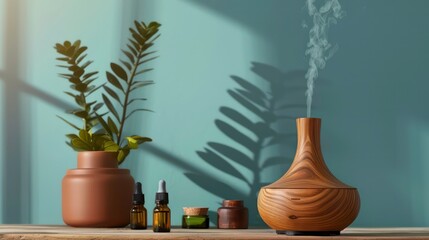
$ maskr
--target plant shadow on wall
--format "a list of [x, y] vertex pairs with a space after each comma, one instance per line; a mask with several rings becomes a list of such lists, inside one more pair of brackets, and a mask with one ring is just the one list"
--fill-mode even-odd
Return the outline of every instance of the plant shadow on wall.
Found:
[[[261, 85], [267, 85], [267, 91], [238, 76], [231, 76], [232, 80], [237, 84], [238, 88], [226, 90], [229, 94], [243, 109], [236, 109], [223, 105], [219, 110], [225, 120], [218, 119], [214, 121], [216, 126], [221, 132], [235, 143], [208, 142], [205, 148], [196, 152], [199, 157], [211, 166], [210, 171], [200, 172], [190, 172], [184, 173], [191, 181], [213, 194], [223, 199], [242, 199], [249, 208], [249, 226], [264, 225], [256, 210], [256, 199], [260, 187], [267, 185], [281, 175], [271, 174], [277, 169], [281, 169], [279, 174], [284, 172], [293, 159], [294, 149], [287, 150], [286, 146], [296, 146], [295, 116], [303, 114], [305, 110], [305, 103], [301, 94], [305, 91], [304, 71], [293, 71], [285, 73], [274, 67], [266, 64], [253, 62], [250, 70], [266, 82]], [[216, 219], [216, 212], [212, 211], [210, 215], [211, 219]], [[279, 126], [290, 126], [284, 130]], [[269, 178], [263, 176], [269, 174]]]

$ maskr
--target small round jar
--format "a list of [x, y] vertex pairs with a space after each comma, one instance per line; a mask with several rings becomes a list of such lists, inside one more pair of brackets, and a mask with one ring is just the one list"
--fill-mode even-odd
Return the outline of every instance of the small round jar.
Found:
[[182, 228], [193, 229], [205, 229], [209, 228], [209, 223], [208, 208], [194, 207], [184, 207], [183, 210], [184, 210], [184, 214], [182, 217]]
[[224, 200], [221, 207], [217, 210], [218, 216], [217, 228], [221, 229], [248, 229], [248, 209], [244, 205], [243, 200]]

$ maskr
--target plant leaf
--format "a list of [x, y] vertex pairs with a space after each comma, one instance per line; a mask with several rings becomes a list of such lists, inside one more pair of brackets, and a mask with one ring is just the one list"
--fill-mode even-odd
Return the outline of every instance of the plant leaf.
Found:
[[104, 143], [111, 140], [110, 137], [104, 134], [93, 134], [92, 136], [93, 138], [94, 150], [97, 150], [104, 151]]
[[98, 103], [93, 107], [93, 111], [95, 112], [100, 109], [103, 105], [103, 103]]
[[57, 117], [61, 119], [69, 125], [77, 130], [79, 130], [81, 129], [72, 123], [68, 121], [62, 117], [57, 115]]
[[127, 56], [131, 63], [133, 63], [135, 59], [134, 59], [133, 55], [129, 52], [124, 50], [121, 51]]
[[[73, 55], [75, 51], [76, 47], [72, 46], [70, 47], [68, 47], [68, 48], [65, 53], [65, 54], [71, 58]], [[64, 44], [66, 47], [67, 48], [66, 44]]]
[[117, 76], [125, 81], [127, 81], [127, 75], [125, 71], [122, 67], [115, 63], [111, 63], [111, 68], [113, 71]]
[[116, 119], [119, 123], [120, 121], [119, 114], [117, 112], [112, 103], [107, 97], [105, 94], [102, 94], [102, 97], [105, 104], [110, 111]]
[[79, 138], [75, 138], [71, 140], [71, 144], [73, 148], [80, 150], [92, 150], [90, 146], [86, 143], [84, 142]]
[[70, 92], [64, 91], [64, 93], [74, 98], [77, 96], [79, 95], [76, 95]]
[[120, 165], [125, 159], [129, 154], [130, 153], [130, 149], [129, 149], [125, 147], [121, 149], [120, 148], [117, 159], [118, 161], [118, 165]]
[[131, 31], [133, 37], [140, 45], [144, 45], [146, 41], [145, 40], [141, 35], [134, 30], [135, 29], [130, 28], [129, 30]]
[[150, 80], [145, 80], [147, 81], [133, 81], [131, 85], [131, 86], [135, 86], [137, 84], [142, 84], [140, 83], [144, 84], [143, 83], [147, 84], [148, 83], [152, 83], [153, 85], [154, 81]]
[[134, 23], [136, 27], [136, 28], [141, 35], [144, 36], [145, 36], [146, 32], [145, 28], [137, 21], [134, 21]]
[[59, 76], [63, 78], [68, 79], [74, 76], [71, 74], [58, 74]]
[[77, 95], [73, 98], [75, 98], [75, 101], [79, 106], [84, 107], [85, 105], [85, 99], [83, 95]]
[[137, 57], [140, 51], [140, 47], [141, 48], [138, 42], [130, 38], [129, 39], [129, 40], [132, 44], [134, 48], [137, 52], [137, 54], [135, 54]]
[[153, 140], [152, 139], [147, 137], [144, 137], [136, 135], [133, 135], [128, 138], [131, 138], [137, 141], [137, 145], [138, 143], [139, 145], [145, 142], [149, 142]]
[[99, 89], [105, 85], [105, 83], [103, 83], [103, 84], [97, 87], [96, 87], [87, 93], [86, 96], [88, 96]]
[[76, 64], [78, 64], [88, 55], [86, 54], [85, 54], [81, 56], [76, 60]]
[[160, 56], [156, 56], [149, 58], [139, 62], [138, 66], [140, 66], [142, 64], [146, 63], [155, 59], [159, 57]]
[[86, 110], [80, 110], [82, 111], [73, 112], [74, 115], [81, 118], [86, 118], [88, 116], [88, 112], [84, 111]]
[[154, 69], [152, 68], [147, 68], [149, 69], [145, 69], [141, 70], [135, 74], [136, 76], [142, 74], [146, 72], [152, 71]]
[[[95, 82], [96, 78], [91, 78], [93, 79], [88, 79], [84, 81], [87, 85], [90, 85], [94, 80]], [[92, 84], [91, 88], [92, 86], [91, 90], [96, 86], [93, 86]]]
[[72, 58], [75, 59], [77, 59], [83, 52], [87, 50], [87, 47], [83, 46], [84, 47], [79, 48], [75, 53]]
[[115, 91], [110, 88], [106, 86], [104, 86], [105, 91], [112, 97], [122, 106], [122, 104], [119, 97], [116, 93]]
[[81, 44], [81, 41], [80, 40], [76, 40], [73, 44], [74, 47], [79, 48]]
[[113, 120], [109, 117], [108, 116], [108, 121], [107, 123], [112, 133], [115, 133], [116, 136], [118, 136], [118, 132], [119, 132], [117, 127]]
[[142, 82], [144, 83], [139, 83], [134, 85], [130, 90], [130, 92], [131, 92], [139, 88], [150, 85], [155, 84], [152, 82], [145, 82], [147, 83]]
[[79, 132], [79, 137], [81, 140], [89, 145], [91, 144], [91, 137], [89, 133], [85, 130], [81, 129]]
[[95, 71], [93, 72], [91, 72], [84, 75], [82, 79], [84, 80], [88, 79], [94, 75], [95, 75], [99, 72]]
[[79, 138], [79, 136], [75, 134], [68, 134], [65, 136], [71, 140], [75, 138]]
[[115, 142], [111, 141], [107, 141], [105, 142], [103, 147], [104, 151], [113, 152], [117, 152], [120, 148]]
[[143, 111], [154, 112], [152, 110], [146, 109], [135, 109], [129, 113], [126, 117], [125, 119], [127, 119], [133, 114], [136, 112]]
[[60, 58], [56, 58], [56, 60], [63, 61], [67, 61], [70, 59], [66, 57], [58, 57]]
[[143, 52], [150, 48], [150, 47], [154, 45], [151, 43], [147, 43], [143, 45], [142, 44], [141, 52]]
[[138, 148], [140, 144], [147, 142], [151, 142], [153, 140], [147, 137], [143, 137], [135, 135], [132, 136], [128, 137], [127, 138], [128, 144], [127, 144], [130, 149], [136, 149]]
[[105, 131], [111, 136], [112, 136], [112, 130], [111, 132], [110, 128], [103, 118], [100, 115], [96, 114], [97, 118], [99, 122], [102, 126]]
[[72, 71], [73, 71], [73, 75], [76, 77], [81, 77], [84, 73], [85, 72], [84, 69], [79, 67], [80, 66], [74, 65], [76, 66], [71, 66], [75, 69], [73, 70], [72, 70], [70, 69], [71, 67], [69, 69]]
[[127, 45], [128, 49], [135, 55], [133, 56], [138, 56], [137, 50], [132, 46], [128, 44]]
[[82, 71], [83, 70], [88, 66], [91, 64], [92, 64], [93, 61], [88, 61], [84, 63], [81, 67]]
[[137, 139], [136, 141], [135, 139], [131, 137], [127, 137], [128, 145], [130, 149], [137, 149], [138, 147]]
[[152, 52], [148, 52], [140, 55], [140, 59], [143, 59], [145, 57], [157, 52], [158, 51], [150, 51]]
[[127, 105], [129, 105], [134, 102], [137, 101], [144, 101], [148, 99], [144, 98], [133, 98], [135, 99], [130, 99], [132, 100], [128, 101]]
[[79, 92], [85, 92], [87, 88], [87, 84], [83, 83], [79, 83], [75, 85], [71, 85], [70, 87], [75, 90]]
[[111, 73], [107, 71], [106, 72], [106, 76], [109, 82], [117, 88], [120, 89], [123, 93], [124, 91], [122, 85], [120, 83], [116, 77], [117, 76], [115, 76]]
[[156, 36], [152, 38], [152, 36], [149, 37], [150, 40], [149, 43], [153, 43], [158, 37], [159, 39], [160, 34], [156, 35]]
[[126, 67], [130, 72], [132, 69], [132, 67], [129, 63], [124, 61], [125, 60], [120, 60], [121, 63], [125, 65], [123, 66], [127, 66]]

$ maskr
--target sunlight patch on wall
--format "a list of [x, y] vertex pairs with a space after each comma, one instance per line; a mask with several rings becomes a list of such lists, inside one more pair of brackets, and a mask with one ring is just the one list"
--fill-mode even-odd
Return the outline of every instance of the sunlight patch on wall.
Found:
[[[4, 107], [2, 103], [4, 102], [3, 95], [4, 97], [4, 85], [3, 80], [0, 75], [0, 142], [4, 142], [5, 141], [5, 137], [3, 132], [4, 126], [3, 115], [4, 117]], [[4, 154], [3, 145], [5, 144], [0, 144], [0, 173], [3, 173]], [[3, 221], [2, 217], [3, 215], [3, 199], [1, 196], [0, 198], [0, 223], [4, 222]], [[0, 179], [0, 196], [3, 191], [3, 184], [4, 180], [3, 178], [3, 174], [1, 174]]]
[[[4, 45], [4, 38], [5, 32], [4, 34], [5, 28], [4, 24], [5, 22], [5, 4], [6, 0], [0, 0], [0, 140], [3, 136], [3, 113], [4, 109], [3, 105], [4, 101], [3, 96], [4, 96], [3, 89], [4, 85], [3, 81], [5, 81], [3, 74], [4, 70], [4, 68], [5, 56], [1, 53], [5, 52], [3, 51]], [[3, 159], [2, 160], [3, 152], [3, 144], [0, 144], [0, 163], [2, 163]], [[2, 198], [0, 198], [0, 203], [1, 205]], [[0, 173], [2, 171], [1, 167], [0, 169]], [[1, 212], [1, 206], [0, 208], [0, 214]], [[1, 184], [0, 187], [1, 188]], [[0, 190], [1, 193], [1, 189]]]
[[5, 42], [4, 43], [5, 32], [5, 28], [6, 18], [5, 20], [6, 12], [5, 6], [6, 4], [6, 0], [0, 0], [0, 81], [3, 81], [3, 79], [1, 79], [2, 71], [4, 71], [5, 61], [3, 54], [2, 54]]
[[[29, 99], [31, 107], [27, 114], [31, 116], [31, 122], [27, 123], [30, 141], [28, 145], [31, 156], [31, 224], [61, 224], [61, 180], [67, 169], [75, 167], [76, 153], [67, 147], [65, 143], [66, 139], [64, 135], [74, 131], [54, 115], [66, 116], [65, 111], [69, 104], [74, 106], [73, 100], [62, 92], [70, 88], [67, 81], [58, 77], [57, 73], [64, 71], [54, 65], [60, 64], [55, 60], [57, 54], [53, 47], [55, 43], [67, 40], [73, 41], [78, 39], [82, 40], [82, 44], [88, 47], [88, 58], [95, 61], [87, 69], [100, 71], [98, 83], [104, 81], [104, 72], [108, 67], [110, 62], [115, 60], [120, 52], [121, 27], [120, 14], [121, 2], [97, 0], [88, 2], [84, 1], [26, 1], [24, 7], [26, 13], [25, 24], [25, 38], [33, 40], [24, 43], [25, 53], [25, 67], [23, 71], [24, 87], [20, 89], [25, 91], [25, 99]], [[56, 139], [49, 142], [48, 139]]]

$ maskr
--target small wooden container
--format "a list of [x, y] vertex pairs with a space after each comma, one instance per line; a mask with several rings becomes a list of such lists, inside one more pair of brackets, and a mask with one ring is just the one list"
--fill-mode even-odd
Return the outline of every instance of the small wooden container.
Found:
[[217, 226], [220, 229], [248, 229], [248, 209], [244, 205], [243, 200], [224, 200], [222, 206], [217, 210], [218, 215], [218, 219]]

